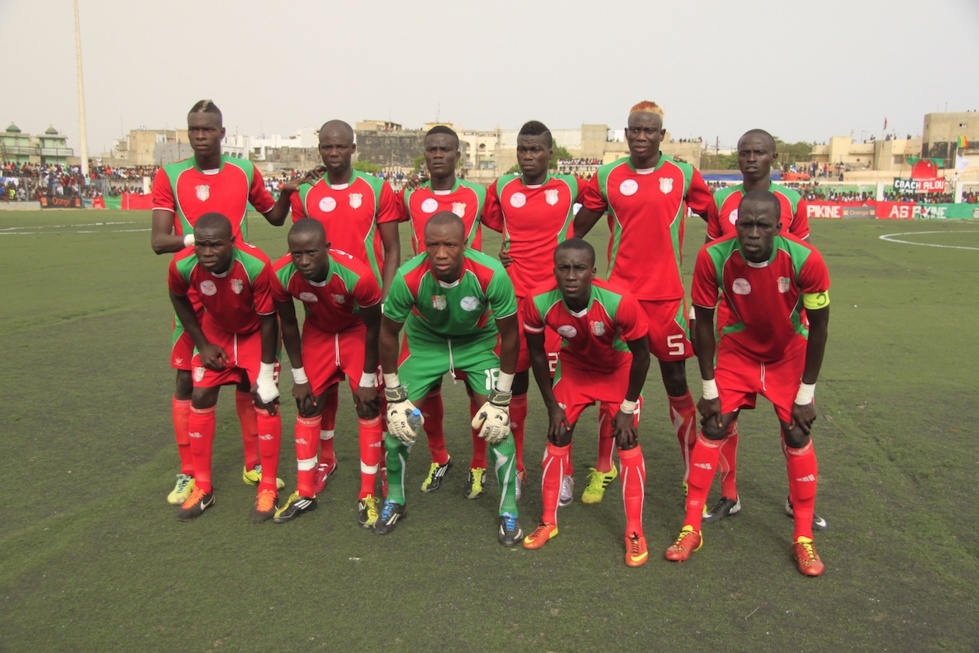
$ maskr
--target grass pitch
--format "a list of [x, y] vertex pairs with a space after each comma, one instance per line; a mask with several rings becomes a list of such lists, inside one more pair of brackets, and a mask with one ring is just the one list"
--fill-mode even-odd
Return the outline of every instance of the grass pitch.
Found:
[[[972, 326], [979, 318], [973, 283], [979, 263], [979, 225], [973, 222], [816, 221], [812, 239], [825, 255], [833, 279], [830, 340], [818, 391], [819, 417], [814, 434], [821, 470], [817, 508], [830, 525], [816, 540], [828, 570], [819, 580], [801, 577], [790, 558], [791, 521], [781, 512], [787, 487], [774, 414], [766, 401], [742, 417], [739, 483], [744, 507], [741, 515], [704, 528], [705, 547], [682, 566], [661, 559], [682, 521], [681, 461], [655, 365], [650, 369], [641, 434], [648, 470], [645, 523], [651, 561], [639, 570], [624, 566], [622, 500], [616, 481], [598, 506], [583, 506], [578, 499], [595, 452], [594, 410], [584, 415], [575, 444], [576, 502], [560, 512], [561, 535], [539, 551], [507, 550], [495, 543], [496, 484], [477, 502], [462, 498], [470, 446], [466, 397], [460, 385], [445, 385], [447, 440], [457, 465], [434, 495], [419, 492], [429, 461], [423, 440], [415, 447], [408, 469], [408, 519], [384, 539], [356, 526], [357, 456], [355, 413], [344, 389], [336, 432], [340, 466], [315, 512], [287, 525], [247, 523], [254, 492], [240, 481], [241, 448], [231, 388], [222, 392], [215, 449], [216, 506], [194, 523], [180, 524], [164, 500], [177, 470], [169, 412], [174, 375], [167, 365], [170, 330], [165, 276], [168, 259], [149, 250], [149, 213], [98, 211], [0, 212], [0, 266], [4, 297], [0, 329], [8, 354], [0, 380], [0, 445], [5, 453], [4, 478], [12, 492], [0, 526], [0, 651], [19, 651], [487, 650], [506, 651], [659, 650], [678, 647], [708, 651], [974, 651], [979, 649], [979, 563], [975, 426], [978, 421]], [[530, 530], [540, 515], [539, 468], [547, 416], [532, 385], [526, 455], [529, 479], [521, 505], [523, 529]], [[280, 475], [294, 488], [293, 409], [286, 401]], [[252, 217], [254, 240], [274, 258], [285, 251], [285, 234]], [[685, 250], [687, 275], [705, 229], [690, 220]], [[900, 232], [902, 239], [951, 249], [881, 241], [880, 236]], [[606, 229], [599, 224], [592, 240], [604, 250]], [[499, 241], [490, 231], [485, 250], [494, 254]]]

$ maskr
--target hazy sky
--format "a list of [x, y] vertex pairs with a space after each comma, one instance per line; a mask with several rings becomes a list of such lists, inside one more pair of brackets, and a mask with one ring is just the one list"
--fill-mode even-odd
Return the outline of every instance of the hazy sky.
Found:
[[[388, 119], [414, 129], [437, 118], [467, 129], [518, 128], [527, 119], [539, 119], [553, 128], [574, 128], [585, 122], [624, 126], [629, 106], [642, 99], [654, 100], [666, 109], [665, 125], [675, 138], [696, 137], [730, 146], [745, 130], [761, 126], [786, 141], [824, 141], [834, 135], [879, 136], [885, 119], [897, 134], [920, 134], [925, 112], [979, 110], [979, 3], [975, 0], [829, 0], [805, 2], [757, 0], [521, 0], [432, 2], [346, 1], [165, 0], [161, 2], [79, 0], [89, 153], [99, 154], [132, 128], [183, 128], [187, 111], [200, 98], [211, 98], [222, 109], [228, 133], [288, 135], [331, 119]], [[4, 56], [0, 105], [0, 130], [12, 122], [32, 134], [53, 126], [67, 134], [77, 155], [80, 147], [72, 0], [0, 0], [0, 42]]]

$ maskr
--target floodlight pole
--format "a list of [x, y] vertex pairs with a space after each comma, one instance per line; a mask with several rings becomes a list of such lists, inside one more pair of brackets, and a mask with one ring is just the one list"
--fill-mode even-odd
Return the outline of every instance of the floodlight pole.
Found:
[[82, 186], [88, 183], [88, 162], [85, 105], [84, 98], [83, 72], [82, 65], [80, 35], [79, 7], [78, 0], [73, 0], [74, 10], [75, 41], [78, 96], [80, 128], [80, 147], [81, 171], [83, 178]]

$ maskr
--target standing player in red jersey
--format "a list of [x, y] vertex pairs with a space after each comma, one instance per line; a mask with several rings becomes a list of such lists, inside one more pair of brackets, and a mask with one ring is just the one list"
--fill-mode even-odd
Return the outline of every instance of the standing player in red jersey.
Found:
[[[642, 514], [645, 480], [645, 466], [637, 432], [640, 409], [640, 394], [649, 366], [648, 330], [644, 312], [633, 297], [595, 279], [595, 252], [591, 245], [580, 239], [569, 239], [557, 246], [554, 256], [553, 281], [548, 285], [538, 287], [523, 305], [522, 316], [535, 377], [549, 413], [548, 442], [543, 461], [542, 495], [544, 510], [540, 525], [522, 541], [525, 548], [537, 550], [558, 534], [557, 511], [561, 489], [570, 466], [570, 449], [574, 428], [583, 409], [597, 402], [609, 423], [619, 452], [626, 518], [626, 565], [637, 568], [647, 562], [648, 552], [642, 526]], [[544, 344], [544, 327], [555, 329], [564, 339], [552, 389]]]
[[[714, 195], [714, 203], [707, 217], [707, 243], [736, 233], [738, 206], [745, 194], [753, 190], [770, 190], [780, 202], [781, 234], [790, 234], [804, 241], [809, 240], [809, 226], [805, 202], [798, 192], [772, 182], [770, 178], [772, 165], [778, 158], [775, 139], [765, 130], [753, 129], [744, 134], [738, 141], [738, 163], [744, 180], [742, 184], [717, 191]], [[713, 523], [740, 512], [742, 506], [737, 488], [737, 452], [739, 435], [736, 417], [731, 423], [719, 451], [719, 474], [721, 486], [721, 496], [710, 510], [704, 516], [704, 522]], [[814, 513], [813, 528], [819, 530], [827, 528], [827, 520]], [[787, 500], [786, 511], [791, 517], [793, 513], [791, 501]], [[718, 320], [723, 322], [726, 317], [719, 313]], [[725, 310], [723, 304], [718, 311]]]
[[[697, 353], [703, 384], [703, 397], [698, 404], [703, 426], [692, 453], [685, 521], [676, 541], [664, 552], [667, 560], [682, 562], [702, 546], [701, 522], [703, 510], [718, 462], [720, 445], [730, 425], [742, 408], [753, 409], [758, 393], [772, 401], [779, 420], [794, 514], [793, 554], [802, 575], [819, 577], [825, 569], [813, 545], [812, 530], [818, 475], [817, 459], [809, 433], [816, 418], [814, 392], [825, 351], [829, 317], [829, 274], [819, 251], [790, 235], [780, 235], [780, 201], [769, 191], [753, 190], [740, 201], [736, 235], [706, 244], [697, 256], [692, 293], [696, 315]], [[725, 307], [715, 331], [720, 334], [720, 344], [715, 340], [714, 310], [719, 300]], [[800, 314], [804, 307], [808, 316], [808, 329]]]
[[[461, 155], [458, 134], [448, 126], [438, 125], [427, 131], [424, 141], [424, 156], [430, 180], [415, 189], [404, 191], [402, 197], [402, 221], [410, 221], [414, 254], [425, 250], [425, 228], [431, 216], [443, 211], [450, 211], [462, 219], [469, 250], [481, 250], [480, 216], [482, 212], [486, 194], [486, 188], [457, 178], [456, 168]], [[444, 412], [440, 381], [424, 400], [421, 409], [426, 425], [425, 430], [432, 459], [429, 473], [421, 487], [422, 491], [433, 492], [439, 488], [442, 479], [453, 464], [446, 450], [443, 423]], [[483, 494], [483, 483], [486, 472], [486, 443], [474, 430], [472, 434], [473, 451], [466, 491], [467, 498], [474, 499]], [[470, 393], [470, 413], [474, 416], [479, 406]]]
[[[294, 384], [293, 392], [298, 408], [295, 430], [298, 477], [297, 489], [275, 516], [275, 523], [284, 523], [316, 508], [315, 474], [323, 408], [327, 390], [336, 387], [344, 374], [349, 378], [359, 422], [361, 488], [358, 497], [359, 524], [370, 529], [378, 517], [378, 495], [375, 488], [381, 455], [382, 425], [378, 396], [378, 342], [381, 290], [373, 272], [345, 252], [330, 248], [322, 223], [303, 218], [294, 224], [288, 235], [290, 253], [274, 263], [275, 277], [273, 295], [281, 323], [283, 343], [291, 361]], [[306, 314], [301, 337], [293, 303], [294, 298], [302, 301]]]
[[[670, 415], [684, 461], [684, 487], [689, 470], [689, 456], [696, 437], [696, 410], [686, 382], [685, 360], [694, 355], [686, 320], [680, 265], [684, 220], [688, 208], [699, 214], [706, 214], [712, 202], [711, 193], [697, 170], [660, 152], [660, 144], [665, 134], [662, 109], [653, 102], [643, 101], [632, 107], [625, 130], [630, 156], [602, 166], [585, 189], [580, 210], [574, 221], [574, 236], [583, 237], [607, 210], [611, 236], [608, 249], [609, 281], [628, 290], [639, 300], [647, 315], [651, 353], [659, 360], [661, 373], [670, 404]], [[615, 477], [613, 467], [593, 474], [589, 488], [599, 493]]]
[[[383, 298], [400, 263], [400, 241], [398, 233], [400, 214], [397, 197], [387, 182], [377, 177], [360, 173], [353, 169], [351, 162], [356, 149], [353, 129], [345, 121], [329, 120], [319, 130], [319, 152], [324, 165], [315, 172], [323, 175], [318, 180], [302, 179], [286, 184], [282, 190], [290, 194], [294, 222], [309, 217], [322, 223], [333, 248], [349, 254], [370, 269], [382, 289]], [[317, 494], [324, 490], [328, 477], [336, 470], [334, 443], [338, 383], [331, 383], [322, 404], [322, 429], [320, 433], [318, 462], [315, 472], [315, 490]]]
[[[171, 260], [168, 283], [173, 307], [198, 351], [193, 358], [193, 388], [188, 426], [196, 485], [177, 513], [178, 521], [188, 521], [199, 516], [214, 503], [211, 479], [211, 462], [215, 427], [215, 409], [221, 385], [246, 383], [252, 390], [258, 434], [261, 473], [255, 505], [251, 512], [251, 522], [258, 523], [271, 519], [276, 509], [277, 493], [277, 469], [281, 437], [281, 420], [277, 408], [276, 352], [278, 345], [278, 330], [271, 290], [273, 281], [271, 263], [259, 249], [245, 243], [237, 244], [230, 221], [221, 213], [206, 213], [197, 219], [194, 230], [195, 244]], [[190, 297], [193, 292], [204, 307], [200, 320]]]
[[[503, 175], [491, 184], [487, 190], [482, 222], [489, 228], [502, 233], [503, 241], [500, 257], [512, 279], [519, 306], [529, 300], [532, 289], [553, 281], [553, 253], [556, 247], [569, 236], [574, 215], [574, 204], [578, 201], [582, 182], [574, 175], [551, 175], [547, 169], [553, 152], [553, 138], [547, 127], [539, 121], [529, 121], [522, 126], [517, 138], [517, 157], [522, 175]], [[517, 465], [516, 498], [520, 499], [526, 474], [523, 461], [524, 425], [527, 414], [527, 394], [531, 361], [526, 347], [521, 345], [510, 408], [511, 430], [515, 441]], [[549, 329], [544, 332], [545, 347], [553, 375], [562, 338], [554, 331]], [[562, 482], [562, 506], [571, 502], [571, 473]], [[525, 340], [521, 321], [521, 344]]]
[[[246, 243], [248, 238], [246, 215], [249, 203], [273, 225], [282, 226], [288, 213], [288, 195], [274, 200], [265, 187], [261, 174], [250, 161], [222, 155], [221, 142], [225, 135], [221, 111], [209, 100], [201, 100], [194, 105], [188, 115], [188, 134], [194, 154], [192, 158], [159, 167], [153, 184], [151, 245], [156, 254], [176, 253], [194, 244], [194, 227], [198, 218], [207, 212], [218, 212], [229, 218], [236, 243]], [[172, 415], [181, 468], [175, 487], [168, 497], [168, 503], [181, 505], [193, 491], [194, 475], [188, 428], [192, 393], [191, 364], [194, 344], [178, 318], [174, 323], [170, 363], [176, 372], [176, 387], [172, 402]], [[239, 386], [236, 396], [236, 406], [241, 426], [244, 455], [243, 481], [256, 486], [261, 476], [257, 426], [248, 386]], [[190, 299], [198, 313], [202, 310], [199, 299], [192, 294]]]

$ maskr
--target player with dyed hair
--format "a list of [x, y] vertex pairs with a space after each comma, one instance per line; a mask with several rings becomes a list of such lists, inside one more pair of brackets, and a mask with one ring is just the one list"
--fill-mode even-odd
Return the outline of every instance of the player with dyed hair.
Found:
[[[529, 300], [531, 291], [538, 286], [553, 282], [553, 253], [556, 247], [569, 236], [574, 215], [574, 205], [578, 201], [583, 183], [574, 175], [550, 174], [548, 167], [553, 151], [552, 134], [540, 121], [529, 121], [522, 126], [518, 134], [516, 151], [521, 173], [501, 176], [488, 187], [482, 217], [483, 224], [503, 235], [500, 257], [512, 279], [519, 305]], [[517, 459], [517, 499], [520, 499], [525, 473], [523, 459], [524, 425], [527, 415], [527, 394], [531, 361], [526, 348], [522, 346], [517, 363], [510, 414]], [[552, 329], [543, 331], [551, 373], [555, 370], [561, 339]], [[570, 472], [562, 484], [562, 505], [570, 504], [572, 477]], [[521, 343], [524, 342], [521, 320]]]
[[[548, 441], [542, 465], [543, 516], [537, 528], [524, 539], [523, 546], [529, 549], [538, 549], [558, 534], [557, 513], [562, 485], [570, 467], [570, 447], [575, 427], [583, 409], [597, 402], [609, 425], [619, 453], [626, 519], [625, 544], [627, 566], [637, 567], [647, 563], [648, 553], [642, 525], [645, 467], [637, 432], [640, 409], [640, 395], [650, 361], [646, 316], [638, 303], [631, 295], [595, 278], [595, 252], [591, 245], [576, 237], [558, 245], [554, 254], [553, 280], [549, 286], [538, 287], [522, 307], [522, 317], [535, 377], [548, 411]], [[564, 339], [552, 388], [544, 345], [544, 327], [553, 329]]]
[[[346, 253], [370, 269], [381, 288], [383, 298], [400, 263], [400, 241], [398, 231], [399, 209], [396, 195], [385, 180], [355, 171], [351, 162], [356, 149], [353, 130], [348, 123], [340, 120], [329, 120], [323, 124], [318, 133], [318, 149], [323, 164], [308, 177], [295, 180], [284, 185], [281, 192], [290, 196], [294, 223], [306, 217], [319, 221], [329, 235], [332, 248]], [[317, 494], [322, 492], [337, 466], [334, 445], [338, 383], [330, 383], [320, 405], [320, 412], [315, 417], [320, 423], [318, 462], [314, 474], [314, 489]], [[363, 387], [368, 392], [374, 388], [374, 381], [363, 379], [369, 384]], [[359, 371], [353, 377], [361, 379]]]
[[[295, 429], [298, 481], [297, 490], [275, 514], [275, 523], [284, 523], [316, 508], [316, 487], [317, 450], [320, 439], [322, 413], [328, 390], [336, 387], [344, 374], [349, 378], [359, 422], [361, 486], [358, 496], [358, 519], [361, 526], [371, 528], [379, 515], [376, 485], [381, 455], [382, 430], [378, 394], [378, 341], [381, 289], [372, 271], [347, 253], [331, 248], [322, 224], [313, 219], [301, 219], [293, 225], [288, 236], [289, 254], [276, 262], [273, 295], [281, 321], [283, 343], [291, 361], [294, 381], [293, 393], [298, 407]], [[302, 301], [306, 315], [301, 336], [292, 299]]]
[[[389, 433], [385, 438], [389, 490], [373, 532], [383, 535], [391, 532], [405, 515], [404, 476], [410, 449], [415, 440], [421, 416], [416, 407], [447, 372], [460, 375], [480, 405], [471, 423], [480, 438], [486, 440], [501, 491], [497, 537], [500, 544], [513, 547], [523, 539], [515, 497], [515, 447], [510, 432], [509, 406], [519, 342], [516, 301], [513, 285], [501, 264], [487, 255], [467, 248], [464, 221], [451, 212], [438, 212], [425, 224], [425, 251], [400, 267], [383, 307], [380, 341], [380, 357], [384, 377]], [[404, 327], [405, 339], [399, 358], [398, 335]]]
[[[574, 220], [574, 235], [581, 238], [588, 233], [601, 216], [607, 212], [611, 236], [608, 248], [608, 280], [632, 293], [639, 301], [648, 318], [650, 351], [659, 361], [661, 374], [669, 401], [671, 421], [679, 442], [684, 462], [684, 486], [689, 468], [689, 457], [696, 435], [696, 410], [686, 382], [685, 360], [694, 355], [684, 309], [684, 290], [680, 273], [680, 260], [685, 218], [688, 208], [699, 214], [706, 214], [712, 202], [712, 196], [701, 175], [693, 166], [673, 159], [660, 151], [660, 144], [665, 135], [662, 109], [653, 102], [645, 101], [635, 105], [630, 112], [625, 132], [630, 155], [601, 167], [585, 189], [580, 210]], [[589, 489], [599, 496], [617, 473], [601, 449], [609, 450], [612, 445], [609, 438], [600, 439], [599, 463], [609, 468], [598, 467], [592, 475]]]
[[[425, 229], [429, 220], [438, 213], [447, 211], [456, 215], [462, 220], [469, 249], [481, 250], [481, 218], [487, 190], [482, 186], [470, 183], [457, 177], [456, 170], [461, 155], [458, 134], [448, 126], [436, 125], [427, 132], [424, 141], [424, 154], [429, 180], [417, 188], [404, 190], [401, 198], [402, 220], [410, 223], [412, 242], [415, 254], [425, 250]], [[433, 388], [420, 407], [426, 422], [425, 430], [431, 455], [430, 471], [420, 487], [425, 492], [433, 492], [439, 489], [442, 480], [453, 464], [446, 449], [443, 423], [444, 411], [440, 380]], [[466, 490], [466, 498], [475, 499], [483, 494], [483, 483], [486, 472], [486, 444], [474, 431], [472, 435], [473, 451]], [[470, 413], [473, 417], [480, 405], [472, 395], [470, 401]]]
[[[249, 203], [273, 225], [282, 226], [288, 213], [288, 197], [273, 198], [266, 189], [261, 175], [251, 162], [222, 154], [221, 143], [225, 135], [221, 110], [210, 100], [202, 100], [194, 104], [187, 116], [188, 135], [194, 156], [189, 159], [161, 166], [155, 176], [152, 189], [152, 216], [151, 245], [156, 254], [179, 252], [194, 244], [194, 227], [198, 218], [207, 212], [218, 212], [229, 218], [236, 243], [244, 243], [248, 241], [247, 214]], [[188, 430], [193, 384], [191, 377], [191, 362], [194, 346], [181, 321], [177, 318], [174, 323], [170, 362], [176, 373], [176, 386], [172, 401], [172, 417], [181, 469], [167, 502], [179, 506], [190, 496], [194, 486], [193, 460]], [[240, 422], [244, 452], [243, 481], [255, 486], [261, 478], [258, 432], [249, 388], [245, 384], [236, 391], [236, 407]], [[191, 291], [189, 298], [200, 320], [202, 310], [199, 298]]]
[[[215, 409], [221, 385], [242, 384], [252, 388], [253, 406], [257, 427], [261, 472], [255, 505], [251, 512], [251, 521], [257, 523], [271, 519], [277, 507], [277, 472], [281, 435], [281, 421], [278, 413], [277, 364], [278, 330], [271, 289], [273, 284], [271, 264], [260, 250], [248, 244], [236, 242], [231, 222], [221, 213], [206, 213], [197, 219], [194, 229], [194, 247], [183, 250], [171, 261], [168, 282], [172, 305], [197, 350], [193, 358], [193, 387], [188, 425], [194, 468], [195, 487], [176, 515], [179, 521], [187, 521], [197, 518], [214, 503], [211, 478], [212, 449], [216, 426]], [[201, 319], [190, 298], [193, 292], [198, 298], [203, 308]]]
[[[701, 527], [702, 513], [718, 462], [720, 445], [731, 423], [742, 409], [753, 409], [758, 393], [771, 401], [778, 416], [794, 514], [793, 554], [800, 572], [807, 576], [820, 576], [825, 568], [815, 549], [812, 530], [818, 475], [817, 460], [810, 434], [816, 415], [814, 400], [815, 385], [821, 368], [828, 332], [830, 279], [823, 259], [815, 248], [791, 235], [780, 234], [780, 200], [768, 190], [753, 190], [740, 201], [736, 235], [706, 244], [698, 255], [694, 271], [693, 292], [697, 334], [697, 355], [703, 383], [703, 396], [698, 404], [703, 426], [693, 449], [685, 518], [680, 534], [664, 554], [667, 560], [682, 562], [703, 545]], [[716, 328], [721, 342], [715, 340], [714, 311], [719, 302], [726, 307]], [[804, 307], [808, 315], [808, 329], [800, 314]]]

